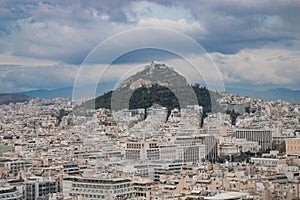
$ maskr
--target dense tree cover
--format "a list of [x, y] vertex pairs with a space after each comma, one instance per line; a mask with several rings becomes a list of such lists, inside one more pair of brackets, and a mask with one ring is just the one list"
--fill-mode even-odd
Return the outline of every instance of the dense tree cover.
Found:
[[[173, 108], [180, 108], [178, 100], [172, 91], [166, 87], [158, 85], [159, 84], [155, 84], [150, 87], [146, 87], [144, 86], [139, 88], [134, 91], [130, 99], [129, 105], [129, 109], [146, 108], [150, 107], [154, 104], [158, 104], [168, 108], [169, 113]], [[204, 87], [201, 87], [198, 83], [192, 86], [192, 87], [197, 97], [198, 103], [201, 106], [203, 106], [204, 114], [211, 112], [211, 104], [210, 91]], [[95, 99], [95, 109], [102, 108], [106, 108], [111, 109], [111, 97], [113, 92], [110, 91], [100, 96]]]
[[231, 123], [232, 125], [236, 125], [236, 121], [237, 117], [241, 114], [237, 112], [236, 112], [233, 110], [230, 111], [228, 110], [227, 109], [226, 114], [229, 114], [231, 119]]
[[156, 84], [151, 87], [141, 87], [135, 90], [130, 99], [129, 105], [129, 109], [143, 108], [147, 108], [150, 107], [155, 104], [159, 104], [160, 105], [167, 108], [169, 110], [180, 107], [179, 104], [178, 100], [174, 94], [171, 90], [165, 87]]
[[109, 91], [98, 97], [94, 100], [95, 102], [95, 107], [96, 109], [103, 108], [111, 109], [111, 98], [113, 91]]
[[281, 153], [285, 153], [286, 151], [286, 145], [285, 141], [282, 141], [282, 142], [278, 144], [279, 143], [274, 142], [273, 141], [272, 146], [274, 150], [277, 150]]
[[63, 109], [60, 109], [56, 117], [58, 121], [58, 124], [60, 124], [60, 121], [61, 123], [63, 117], [68, 115], [69, 113], [69, 112]]

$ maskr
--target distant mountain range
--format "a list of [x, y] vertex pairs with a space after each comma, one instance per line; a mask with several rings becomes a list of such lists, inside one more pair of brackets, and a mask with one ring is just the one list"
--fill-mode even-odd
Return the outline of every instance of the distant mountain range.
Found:
[[292, 90], [284, 88], [278, 88], [260, 91], [253, 90], [240, 88], [233, 88], [230, 87], [226, 88], [226, 91], [232, 94], [236, 94], [240, 96], [247, 96], [253, 98], [257, 98], [266, 100], [271, 101], [275, 101], [280, 99], [286, 101], [293, 103], [300, 103], [300, 90]]
[[[241, 88], [226, 87], [226, 91], [230, 93], [235, 94], [242, 96], [247, 96], [253, 98], [258, 98], [270, 101], [275, 101], [279, 99], [293, 103], [300, 103], [300, 90], [292, 90], [284, 88], [278, 88], [260, 91]], [[30, 91], [20, 92], [17, 94], [24, 94], [32, 98], [37, 98], [48, 99], [60, 97], [64, 97], [71, 98], [73, 89], [72, 87], [68, 87], [64, 88], [60, 88], [51, 90], [34, 90]], [[99, 91], [97, 95], [100, 95], [104, 93]], [[113, 86], [107, 90], [108, 92]], [[110, 84], [113, 85], [113, 83]]]
[[25, 102], [30, 100], [31, 98], [29, 96], [22, 94], [0, 94], [0, 105], [3, 104], [15, 103], [20, 102]]
[[[21, 92], [18, 92], [18, 94], [24, 94], [29, 96], [33, 98], [48, 99], [58, 98], [61, 97], [68, 98], [72, 98], [73, 88], [74, 87], [64, 87], [66, 88], [61, 88], [45, 90], [33, 90]], [[113, 89], [115, 82], [104, 82], [106, 83], [101, 83], [101, 87], [98, 86], [96, 93], [96, 96], [99, 96], [103, 94], [107, 91]]]
[[22, 94], [27, 95], [33, 98], [48, 99], [56, 98], [61, 97], [71, 98], [72, 96], [73, 88], [71, 87], [67, 87], [65, 88], [61, 88], [49, 90], [33, 90], [29, 91], [19, 92], [19, 94]]

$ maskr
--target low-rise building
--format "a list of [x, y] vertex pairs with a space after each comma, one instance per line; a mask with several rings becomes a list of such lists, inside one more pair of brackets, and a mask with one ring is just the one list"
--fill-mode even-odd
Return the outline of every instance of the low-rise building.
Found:
[[279, 159], [265, 158], [258, 158], [252, 157], [251, 160], [251, 162], [255, 163], [254, 164], [262, 166], [275, 167], [279, 165]]

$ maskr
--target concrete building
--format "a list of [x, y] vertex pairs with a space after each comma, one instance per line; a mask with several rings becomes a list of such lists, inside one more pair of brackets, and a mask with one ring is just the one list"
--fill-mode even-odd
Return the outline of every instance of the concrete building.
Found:
[[271, 130], [257, 129], [236, 129], [234, 135], [237, 138], [245, 138], [249, 141], [251, 141], [258, 142], [258, 143], [261, 147], [262, 150], [272, 149], [272, 134]]
[[256, 153], [260, 150], [261, 146], [257, 143], [259, 142], [249, 141], [244, 138], [240, 139], [238, 139], [234, 137], [220, 137], [219, 140], [220, 146], [219, 144], [219, 149], [218, 151], [220, 156], [228, 156], [238, 154], [240, 154], [240, 152], [249, 152]]
[[56, 181], [52, 181], [49, 179], [42, 179], [38, 180], [26, 181], [25, 186], [24, 192], [24, 196], [26, 200], [31, 200], [46, 199], [50, 196], [56, 193], [57, 193], [57, 183]]
[[248, 199], [252, 199], [254, 198], [249, 198], [249, 194], [248, 193], [234, 192], [225, 192], [223, 193], [217, 194], [214, 196], [210, 197], [206, 197], [203, 199], [208, 200], [239, 200]]
[[199, 163], [206, 155], [206, 147], [203, 143], [203, 138], [191, 136], [178, 136], [174, 142], [176, 146], [176, 149], [177, 159], [182, 161], [185, 162]]
[[239, 148], [235, 145], [231, 144], [223, 144], [219, 145], [219, 151], [218, 149], [219, 156], [224, 156], [237, 155], [241, 152], [239, 152]]
[[135, 197], [137, 197], [139, 199], [150, 200], [151, 198], [151, 192], [156, 188], [154, 180], [148, 179], [143, 178], [143, 179], [134, 180], [133, 182], [133, 186], [135, 191]]
[[131, 184], [131, 180], [127, 178], [123, 178], [101, 177], [81, 177], [70, 177], [63, 179], [63, 186], [64, 190], [63, 193], [65, 198], [78, 199], [105, 199], [109, 200], [114, 199], [127, 199], [131, 197], [135, 194], [134, 188]]
[[215, 161], [217, 159], [218, 153], [218, 146], [217, 144], [218, 142], [216, 137], [208, 134], [204, 134], [200, 136], [203, 138], [203, 143], [206, 147], [205, 151], [206, 153], [206, 159], [213, 161]]
[[206, 155], [205, 152], [206, 145], [197, 144], [193, 145], [191, 143], [190, 145], [182, 146], [178, 146], [177, 149], [178, 160], [182, 160], [184, 162], [191, 162], [195, 164], [198, 163], [200, 163], [202, 159], [204, 159]]
[[0, 185], [0, 199], [3, 200], [20, 200], [24, 199], [22, 198], [22, 194], [21, 190], [14, 186], [4, 186]]
[[0, 159], [0, 167], [3, 167], [8, 169], [8, 173], [10, 173], [16, 176], [20, 171], [24, 171], [29, 167], [31, 166], [31, 163], [26, 161], [16, 160], [3, 160], [1, 161]]
[[188, 163], [177, 160], [178, 161], [165, 161], [159, 160], [157, 161], [150, 161], [147, 163], [142, 163], [138, 164], [130, 165], [127, 166], [125, 171], [131, 171], [136, 176], [144, 178], [149, 178], [155, 181], [159, 181], [160, 180], [160, 176], [166, 174], [177, 174], [181, 172], [183, 168], [183, 166], [185, 166], [192, 163]]
[[80, 169], [78, 164], [76, 163], [70, 163], [68, 164], [64, 164], [63, 167], [63, 171], [65, 174], [72, 175], [76, 175], [80, 174]]
[[284, 141], [286, 141], [286, 153], [289, 154], [300, 154], [300, 138], [288, 138]]
[[160, 160], [176, 160], [178, 158], [177, 149], [177, 145], [173, 144], [163, 144], [165, 145], [160, 145], [159, 152], [160, 156]]
[[279, 159], [265, 158], [258, 158], [253, 157], [251, 158], [251, 162], [253, 162], [255, 164], [262, 166], [275, 167], [279, 165]]
[[137, 160], [158, 160], [159, 158], [159, 149], [156, 142], [128, 142], [126, 145], [125, 155], [126, 159]]
[[125, 155], [126, 159], [135, 160], [180, 160], [184, 162], [188, 162], [199, 163], [206, 155], [206, 146], [202, 144], [202, 140], [198, 140], [191, 136], [181, 136], [177, 137], [175, 141], [162, 144], [157, 144], [157, 142], [127, 142], [126, 145]]

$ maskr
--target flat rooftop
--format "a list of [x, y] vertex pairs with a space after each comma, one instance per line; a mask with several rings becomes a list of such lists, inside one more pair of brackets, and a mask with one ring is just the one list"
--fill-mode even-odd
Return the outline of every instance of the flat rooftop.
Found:
[[211, 197], [206, 197], [203, 199], [208, 200], [230, 200], [244, 198], [248, 196], [249, 195], [248, 193], [234, 192], [224, 192], [226, 193], [221, 193]]

